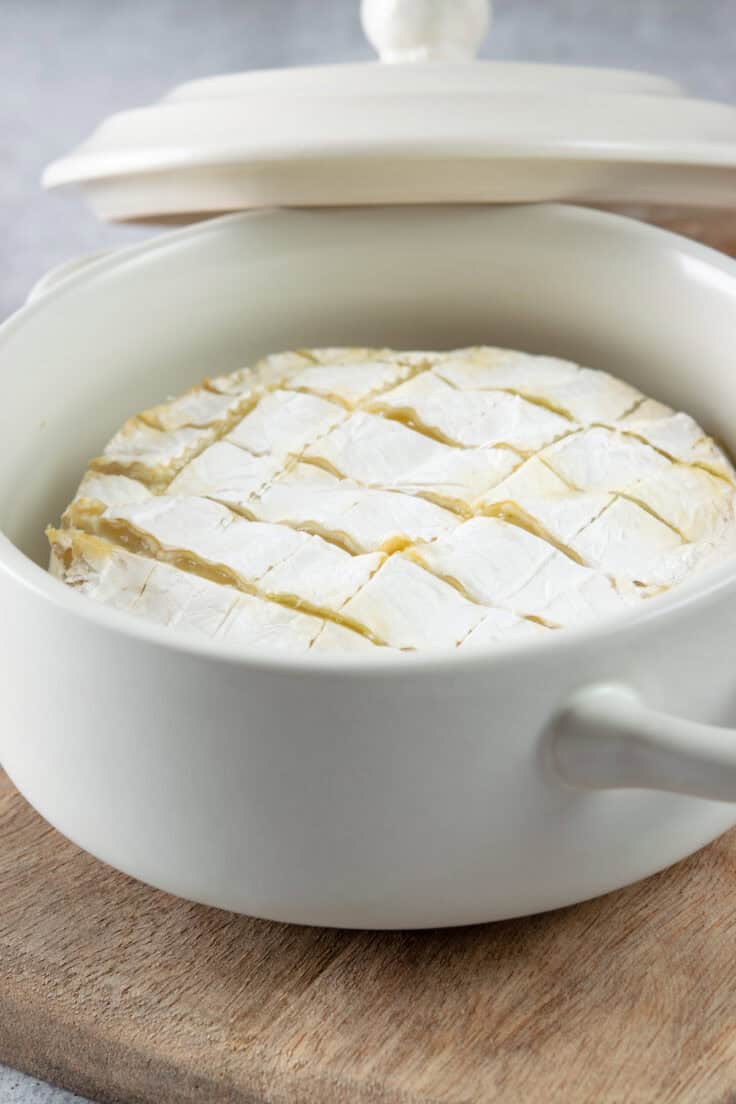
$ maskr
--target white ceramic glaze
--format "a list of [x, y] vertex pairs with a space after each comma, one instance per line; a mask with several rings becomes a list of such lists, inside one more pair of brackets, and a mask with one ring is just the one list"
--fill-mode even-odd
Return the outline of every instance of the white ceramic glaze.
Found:
[[[596, 212], [543, 207], [386, 209], [241, 215], [183, 230], [94, 262], [60, 280], [0, 329], [0, 442], [0, 648], [5, 680], [0, 705], [0, 759], [21, 791], [62, 832], [113, 866], [174, 893], [246, 913], [300, 922], [365, 927], [419, 927], [489, 920], [555, 907], [616, 888], [681, 858], [736, 822], [736, 807], [718, 799], [735, 798], [736, 734], [711, 731], [736, 723], [733, 626], [736, 615], [736, 566], [731, 564], [619, 621], [499, 652], [379, 661], [286, 659], [236, 654], [224, 645], [205, 648], [86, 600], [47, 575], [43, 526], [56, 519], [86, 462], [128, 414], [200, 380], [282, 347], [341, 343], [443, 348], [479, 342], [559, 354], [615, 373], [695, 417], [736, 453], [736, 263], [650, 226]], [[603, 683], [629, 688], [647, 708], [614, 694], [605, 705], [579, 693]], [[696, 723], [672, 722], [648, 709]]]
[[471, 60], [475, 55], [485, 35], [490, 19], [490, 0], [390, 0], [361, 0], [361, 18], [364, 31], [383, 61], [391, 63], [407, 61], [431, 61], [439, 59]]
[[29, 304], [39, 298], [65, 279], [93, 262], [109, 254], [101, 251], [101, 252], [85, 254], [68, 260], [57, 265], [42, 276], [32, 288], [25, 301]]
[[[447, 0], [393, 0], [372, 4], [369, 24], [392, 57], [439, 57], [429, 65], [410, 62], [337, 65], [236, 74], [187, 83], [150, 106], [113, 115], [71, 153], [47, 168], [45, 186], [79, 185], [101, 219], [190, 219], [202, 214], [261, 207], [453, 202], [510, 202], [560, 199], [594, 203], [684, 204], [699, 207], [732, 207], [736, 174], [736, 107], [686, 98], [674, 83], [644, 74], [543, 65], [461, 61], [480, 32], [482, 3], [447, 4]], [[385, 8], [405, 13], [405, 21], [385, 21]]]
[[553, 771], [571, 785], [596, 789], [629, 788], [636, 786], [719, 799], [723, 801], [736, 801], [736, 731], [673, 716], [669, 713], [647, 707], [636, 692], [626, 685], [602, 684], [587, 687], [574, 695], [553, 726], [548, 748], [550, 765]]
[[167, 104], [216, 99], [236, 99], [257, 93], [263, 100], [287, 92], [326, 97], [371, 95], [389, 97], [411, 94], [423, 95], [443, 89], [450, 94], [466, 93], [563, 92], [625, 94], [646, 94], [660, 96], [678, 96], [683, 94], [683, 88], [672, 79], [644, 72], [546, 63], [499, 61], [478, 61], [472, 64], [437, 61], [430, 65], [404, 64], [381, 65], [371, 62], [349, 63], [279, 69], [254, 70], [191, 80], [175, 87], [162, 100]]

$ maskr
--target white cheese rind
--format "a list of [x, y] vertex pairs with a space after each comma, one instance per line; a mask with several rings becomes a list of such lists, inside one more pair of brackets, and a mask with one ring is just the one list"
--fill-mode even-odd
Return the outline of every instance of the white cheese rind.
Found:
[[572, 625], [616, 611], [623, 603], [609, 578], [575, 562], [542, 539], [517, 526], [495, 518], [475, 518], [459, 527], [451, 534], [413, 552], [418, 560], [432, 571], [457, 583], [475, 602], [501, 607], [523, 617], [536, 616], [555, 625]]
[[625, 420], [622, 424], [628, 431], [637, 435], [673, 459], [689, 465], [699, 465], [732, 482], [736, 477], [732, 465], [713, 441], [705, 435], [694, 419], [683, 413], [673, 413], [652, 419], [645, 419], [637, 416]]
[[631, 608], [736, 553], [736, 475], [729, 459], [697, 423], [612, 376], [554, 358], [486, 347], [441, 353], [325, 348], [277, 354], [228, 376], [218, 376], [127, 421], [86, 473], [59, 529], [50, 531], [53, 573], [89, 597], [203, 639], [222, 639], [246, 650], [374, 656], [418, 650], [496, 648], [514, 640], [552, 639], [557, 628], [593, 622]]
[[[341, 651], [347, 653], [377, 654], [376, 645], [352, 630], [311, 615], [197, 576], [167, 564], [156, 562], [89, 535], [55, 530], [52, 543], [52, 557], [58, 577], [88, 596], [156, 624], [170, 627], [197, 637], [223, 641], [252, 649], [264, 648], [287, 652], [314, 650], [320, 652]], [[63, 567], [63, 551], [73, 549], [75, 554], [70, 568]]]
[[376, 411], [403, 412], [405, 416], [440, 433], [450, 442], [469, 447], [490, 447], [504, 445], [523, 454], [532, 453], [566, 434], [571, 428], [570, 421], [544, 407], [528, 402], [525, 398], [502, 391], [459, 391], [431, 373], [423, 373], [378, 398], [371, 408]]
[[212, 639], [216, 637], [228, 615], [239, 600], [238, 591], [198, 577], [165, 564], [156, 563], [142, 591], [132, 608], [132, 612], [150, 621]]
[[227, 440], [257, 456], [282, 457], [297, 455], [309, 444], [326, 433], [345, 418], [345, 411], [341, 406], [319, 397], [300, 393], [279, 390], [266, 395], [228, 434]]
[[544, 638], [551, 630], [537, 622], [522, 618], [505, 609], [491, 609], [483, 619], [458, 645], [462, 649], [497, 647], [507, 642], [512, 643], [519, 641]]
[[592, 522], [613, 501], [613, 495], [607, 492], [574, 491], [544, 463], [537, 457], [533, 457], [475, 503], [476, 512], [530, 526], [533, 530], [562, 545], [568, 545], [572, 538]]
[[164, 431], [172, 431], [187, 427], [194, 428], [204, 428], [223, 421], [232, 416], [242, 405], [242, 397], [221, 394], [203, 387], [198, 387], [167, 403], [149, 409], [141, 416], [149, 425]]
[[184, 462], [212, 439], [212, 429], [206, 428], [184, 427], [172, 430], [159, 430], [138, 419], [133, 419], [114, 436], [105, 448], [100, 462], [125, 466], [139, 465], [155, 474], [157, 469], [165, 469]]
[[400, 423], [386, 420], [377, 414], [359, 412], [352, 415], [304, 451], [304, 458], [318, 464], [322, 463], [338, 474], [367, 486], [398, 490], [461, 506], [468, 504], [502, 480], [522, 461], [514, 451], [501, 448], [456, 448], [419, 433]]
[[302, 464], [273, 482], [254, 498], [249, 499], [248, 507], [253, 516], [261, 520], [308, 529], [350, 546], [355, 552], [388, 550], [418, 541], [427, 541], [453, 529], [460, 522], [456, 515], [424, 499], [395, 491], [366, 488], [347, 480], [338, 480], [313, 465]]
[[288, 382], [289, 378], [313, 362], [311, 357], [297, 351], [271, 355], [259, 361], [255, 365], [242, 368], [229, 374], [217, 376], [207, 381], [208, 387], [218, 393], [243, 398], [253, 398], [271, 388], [280, 386]]
[[338, 612], [344, 603], [362, 587], [383, 561], [382, 554], [353, 555], [319, 537], [284, 526], [250, 521], [232, 514], [228, 509], [208, 499], [160, 496], [144, 504], [110, 509], [100, 518], [101, 531], [106, 532], [105, 523], [128, 523], [142, 539], [150, 539], [177, 564], [192, 555], [209, 568], [230, 570], [246, 586], [256, 586], [263, 595], [294, 600], [321, 611]]
[[225, 507], [203, 498], [160, 496], [146, 503], [107, 509], [100, 522], [124, 523], [132, 528], [143, 538], [151, 538], [164, 552], [172, 555], [189, 553], [212, 568], [220, 566], [229, 569], [246, 583], [255, 583], [270, 569], [293, 554], [311, 538], [286, 527], [249, 522], [234, 515]]
[[507, 350], [470, 350], [467, 357], [461, 352], [456, 358], [450, 357], [435, 366], [434, 372], [455, 386], [472, 391], [501, 389], [511, 391], [562, 412], [579, 424], [614, 421], [625, 416], [642, 398], [641, 393], [626, 383], [606, 373], [585, 368], [550, 357], [534, 356]]
[[507, 389], [513, 391], [563, 385], [575, 380], [580, 370], [576, 364], [556, 358], [544, 356], [535, 356], [512, 350], [487, 347], [481, 347], [447, 353], [432, 366], [434, 373], [456, 387], [472, 391], [498, 389]]
[[354, 556], [316, 536], [307, 537], [299, 549], [266, 572], [259, 581], [261, 591], [270, 595], [292, 597], [307, 605], [320, 610], [336, 613], [367, 583], [383, 562], [383, 555], [375, 553]]
[[91, 470], [86, 473], [78, 488], [74, 501], [85, 499], [95, 500], [109, 506], [145, 501], [152, 497], [152, 492], [141, 482], [124, 475], [103, 473]]
[[154, 562], [132, 554], [91, 536], [62, 530], [50, 530], [52, 573], [80, 592], [116, 609], [131, 610], [142, 594], [156, 566]]
[[263, 649], [289, 653], [309, 651], [325, 625], [319, 618], [254, 597], [244, 595], [235, 604], [217, 634], [217, 639], [250, 649]]
[[618, 430], [596, 426], [567, 437], [542, 451], [541, 458], [574, 490], [620, 492], [646, 478], [657, 477], [669, 471], [671, 462], [650, 445]]
[[283, 469], [284, 463], [282, 456], [255, 456], [225, 439], [214, 443], [193, 459], [179, 472], [167, 489], [168, 495], [203, 496], [238, 505], [246, 506], [252, 496], [258, 494]]
[[485, 612], [482, 607], [468, 601], [453, 588], [420, 567], [398, 555], [388, 559], [384, 565], [356, 595], [345, 604], [344, 613], [367, 627], [378, 639], [392, 647], [402, 649], [435, 650], [455, 647], [482, 621]]
[[385, 654], [397, 655], [401, 654], [397, 650], [377, 645], [366, 637], [339, 624], [329, 621], [324, 621], [321, 630], [313, 641], [310, 649], [313, 653], [354, 655], [374, 658]]
[[658, 575], [658, 563], [683, 544], [682, 538], [672, 529], [638, 505], [618, 496], [610, 506], [572, 541], [572, 546], [586, 563], [615, 577], [656, 585], [663, 582]]
[[305, 392], [354, 405], [380, 393], [402, 381], [416, 370], [413, 364], [389, 359], [368, 359], [364, 361], [358, 360], [350, 363], [350, 370], [346, 371], [344, 362], [331, 362], [311, 365], [289, 377], [289, 389]]

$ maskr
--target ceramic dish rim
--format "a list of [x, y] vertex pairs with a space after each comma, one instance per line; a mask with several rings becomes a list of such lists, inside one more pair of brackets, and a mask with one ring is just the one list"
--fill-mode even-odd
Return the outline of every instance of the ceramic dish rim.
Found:
[[[503, 666], [562, 652], [567, 662], [580, 650], [625, 637], [629, 632], [658, 631], [660, 621], [668, 622], [701, 606], [704, 614], [713, 603], [736, 594], [736, 554], [638, 610], [626, 610], [589, 625], [564, 629], [554, 640], [536, 639], [481, 646], [468, 651], [449, 649], [397, 655], [327, 655], [269, 653], [216, 640], [206, 641], [150, 623], [93, 601], [71, 590], [36, 563], [0, 529], [0, 572], [14, 584], [74, 618], [100, 628], [195, 659], [224, 662], [251, 670], [305, 676], [341, 673], [380, 678], [479, 671], [490, 663]], [[161, 234], [104, 255], [68, 275], [35, 300], [24, 305], [0, 325], [0, 349], [32, 317], [46, 309], [47, 305], [142, 257], [190, 243], [193, 238], [219, 231], [224, 223], [271, 217], [287, 218], [300, 212], [274, 208], [228, 214]], [[622, 215], [560, 203], [484, 205], [489, 210], [541, 209], [554, 218], [575, 218], [675, 245], [696, 259], [716, 268], [736, 283], [736, 261], [700, 243]], [[355, 208], [351, 211], [406, 210], [395, 205]], [[467, 205], [439, 205], [439, 210], [465, 209]], [[426, 214], [438, 204], [419, 208]]]

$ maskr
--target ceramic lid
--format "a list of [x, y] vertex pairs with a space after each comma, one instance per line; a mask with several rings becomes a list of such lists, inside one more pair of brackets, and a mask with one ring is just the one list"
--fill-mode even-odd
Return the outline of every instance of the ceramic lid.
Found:
[[45, 186], [80, 185], [98, 216], [106, 220], [186, 221], [224, 211], [271, 206], [324, 206], [386, 203], [489, 202], [564, 200], [602, 204], [637, 203], [726, 208], [736, 206], [736, 107], [687, 98], [676, 83], [651, 75], [626, 71], [472, 60], [488, 24], [489, 0], [362, 0], [363, 26], [382, 59], [377, 62], [262, 71], [216, 77], [181, 85], [152, 106], [113, 115], [75, 150], [46, 169]]

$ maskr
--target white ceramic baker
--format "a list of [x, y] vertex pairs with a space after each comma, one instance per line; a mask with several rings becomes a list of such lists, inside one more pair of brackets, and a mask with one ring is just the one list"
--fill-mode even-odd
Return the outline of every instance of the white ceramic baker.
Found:
[[0, 527], [0, 646], [4, 675], [0, 709], [0, 760], [22, 793], [68, 837], [117, 868], [179, 895], [250, 914], [306, 923], [384, 928], [470, 923], [552, 908], [616, 888], [677, 860], [736, 823], [736, 564], [729, 563], [622, 619], [502, 651], [382, 660], [273, 658], [198, 644], [85, 599], [47, 575], [44, 525], [58, 516], [87, 460], [131, 411], [277, 348], [344, 343], [439, 348], [485, 342], [555, 354], [605, 369], [693, 416], [736, 454], [736, 263], [689, 241], [617, 216], [544, 204], [536, 207], [426, 207], [236, 215], [169, 234], [63, 275], [0, 329]]
[[[22, 793], [62, 832], [113, 866], [176, 894], [255, 915], [308, 923], [368, 927], [419, 927], [487, 920], [551, 908], [615, 888], [679, 859], [736, 822], [736, 683], [732, 626], [736, 621], [736, 564], [728, 564], [621, 620], [503, 651], [383, 660], [274, 658], [195, 643], [85, 599], [46, 574], [45, 525], [58, 517], [87, 461], [129, 413], [279, 348], [339, 344], [439, 348], [488, 343], [554, 354], [610, 371], [694, 417], [736, 454], [736, 263], [683, 239], [610, 215], [560, 206], [490, 208], [445, 206], [256, 213], [219, 219], [107, 257], [72, 262], [37, 286], [26, 307], [0, 329], [0, 653], [4, 674], [0, 708], [0, 760]], [[79, 184], [103, 218], [187, 218], [245, 206], [569, 198], [598, 202], [729, 204], [736, 165], [736, 111], [685, 99], [677, 85], [643, 74], [469, 62], [487, 20], [484, 0], [363, 0], [364, 25], [387, 63], [237, 75], [182, 86], [152, 108], [117, 116], [47, 174], [48, 184]]]

